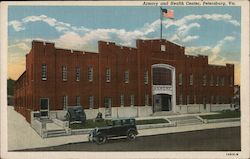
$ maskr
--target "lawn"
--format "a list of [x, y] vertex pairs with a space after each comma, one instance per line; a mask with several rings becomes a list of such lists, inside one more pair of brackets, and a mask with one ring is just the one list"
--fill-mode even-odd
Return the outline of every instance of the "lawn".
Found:
[[201, 118], [206, 119], [216, 119], [231, 118], [239, 118], [240, 116], [240, 111], [235, 111], [227, 110], [223, 110], [225, 111], [220, 111], [219, 114], [210, 115], [206, 115], [200, 116]]
[[[111, 124], [111, 120], [105, 120], [96, 122], [93, 120], [87, 120], [86, 123], [82, 124], [80, 123], [76, 123], [70, 124], [70, 128], [73, 129], [85, 129], [99, 127], [105, 127]], [[136, 124], [139, 125], [151, 124], [168, 123], [168, 121], [164, 119], [151, 119], [147, 120], [136, 120]]]

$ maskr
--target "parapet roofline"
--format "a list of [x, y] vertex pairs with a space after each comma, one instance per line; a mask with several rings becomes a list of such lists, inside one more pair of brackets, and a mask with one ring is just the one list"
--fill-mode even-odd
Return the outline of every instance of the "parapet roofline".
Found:
[[[115, 42], [109, 41], [99, 40], [98, 43], [101, 42], [108, 44], [106, 45], [111, 45], [109, 44], [114, 45], [122, 48], [135, 49], [139, 49], [136, 47], [134, 47], [122, 45], [116, 44]], [[174, 42], [170, 41], [169, 41], [166, 39], [136, 39], [137, 42], [137, 40], [146, 41], [159, 41], [168, 42], [178, 46], [184, 48], [184, 46]], [[76, 52], [89, 53], [99, 53], [97, 52], [90, 52], [83, 50], [77, 50], [69, 49], [65, 48], [55, 47], [57, 49], [61, 49], [68, 50], [72, 52]], [[53, 42], [47, 41], [37, 40], [33, 40], [32, 43], [35, 42], [39, 43], [43, 43], [43, 45], [50, 44], [55, 45], [55, 43]]]
[[54, 46], [55, 43], [50, 41], [36, 40], [32, 40], [32, 44], [33, 42], [42, 43], [45, 45], [48, 44], [53, 44]]
[[111, 45], [116, 46], [122, 48], [134, 49], [138, 49], [138, 48], [124, 45], [121, 45], [111, 41], [107, 41], [99, 40], [98, 43], [106, 43], [107, 45]]
[[[84, 53], [82, 54], [92, 53], [96, 54], [99, 52], [91, 52], [83, 50], [68, 49], [68, 48], [55, 47], [55, 49], [59, 50], [63, 50], [68, 51], [72, 53]], [[50, 44], [55, 45], [55, 43], [53, 42], [45, 41], [37, 40], [33, 40], [32, 43], [34, 42], [37, 43], [42, 43], [44, 45]]]
[[[185, 48], [185, 47], [175, 42], [169, 41], [166, 39], [136, 39], [136, 41], [159, 41], [168, 42], [183, 48]], [[127, 46], [115, 44], [117, 43], [110, 41], [99, 40], [98, 43], [106, 43], [108, 45], [114, 45], [118, 47], [125, 48], [137, 49], [139, 48]], [[76, 52], [85, 54], [90, 53], [97, 54], [100, 52], [91, 52], [78, 50], [68, 49], [54, 47], [57, 49], [61, 49], [69, 51], [72, 53]], [[31, 41], [33, 42], [37, 42], [45, 44], [51, 44], [55, 45], [55, 43], [47, 41], [35, 40]], [[228, 66], [231, 67], [235, 65], [233, 64], [226, 63], [225, 65], [219, 65], [209, 64], [207, 65], [218, 67]], [[198, 54], [198, 56], [193, 55], [189, 55], [185, 54], [186, 56], [193, 57], [209, 57], [206, 55], [202, 55]]]
[[184, 49], [184, 46], [176, 42], [170, 41], [166, 39], [137, 39], [135, 40], [148, 41], [157, 41], [164, 42], [171, 43], [180, 47], [183, 47]]
[[230, 64], [226, 63], [225, 65], [212, 64], [208, 64], [208, 66], [215, 67], [233, 67], [234, 65], [235, 64]]
[[21, 75], [20, 77], [19, 75], [19, 77], [15, 82], [19, 81], [26, 73], [26, 69]]

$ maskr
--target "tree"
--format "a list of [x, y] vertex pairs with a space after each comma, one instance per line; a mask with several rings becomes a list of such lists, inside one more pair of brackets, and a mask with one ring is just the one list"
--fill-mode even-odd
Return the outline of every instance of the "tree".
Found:
[[10, 78], [7, 80], [7, 94], [10, 95], [14, 95], [14, 88], [15, 80], [14, 80]]

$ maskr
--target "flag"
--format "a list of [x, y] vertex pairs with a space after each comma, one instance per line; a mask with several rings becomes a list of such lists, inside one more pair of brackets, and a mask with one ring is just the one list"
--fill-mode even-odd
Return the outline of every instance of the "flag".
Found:
[[161, 9], [162, 11], [163, 16], [170, 19], [174, 19], [174, 11], [173, 10]]

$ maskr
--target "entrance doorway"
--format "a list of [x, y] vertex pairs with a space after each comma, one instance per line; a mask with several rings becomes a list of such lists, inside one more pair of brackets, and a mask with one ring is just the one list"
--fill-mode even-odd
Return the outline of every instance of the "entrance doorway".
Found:
[[47, 98], [41, 98], [40, 101], [40, 117], [43, 118], [48, 118], [49, 114], [49, 99]]
[[172, 112], [174, 113], [175, 112], [176, 100], [176, 82], [175, 67], [167, 64], [153, 64], [152, 67], [152, 86], [153, 104], [152, 102], [153, 108], [153, 112], [166, 111], [168, 111], [168, 113]]
[[157, 94], [153, 96], [154, 100], [153, 107], [154, 105], [154, 112], [163, 111], [172, 111], [172, 100], [171, 102], [172, 97], [171, 95], [165, 94]]

